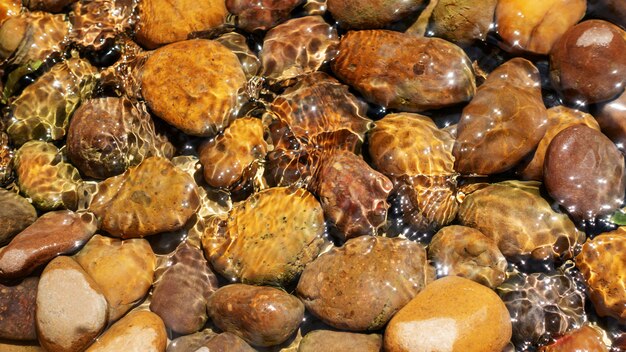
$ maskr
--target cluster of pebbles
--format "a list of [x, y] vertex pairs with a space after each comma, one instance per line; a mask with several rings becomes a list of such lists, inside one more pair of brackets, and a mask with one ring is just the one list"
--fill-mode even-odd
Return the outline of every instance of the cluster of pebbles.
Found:
[[210, 351], [388, 351], [626, 351], [626, 229], [608, 221], [623, 204], [626, 185], [626, 3], [622, 0], [203, 0], [1, 0], [0, 5], [0, 107], [0, 351], [98, 352], [105, 351], [205, 352]]

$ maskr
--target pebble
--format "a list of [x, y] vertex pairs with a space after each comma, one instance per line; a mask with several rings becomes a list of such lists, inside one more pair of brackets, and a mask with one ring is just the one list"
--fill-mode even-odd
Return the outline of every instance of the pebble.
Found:
[[35, 209], [29, 201], [14, 192], [3, 189], [0, 189], [0, 244], [4, 244], [8, 242], [17, 234], [33, 223], [37, 218], [37, 214]]
[[31, 341], [37, 339], [35, 324], [35, 304], [39, 277], [29, 277], [18, 282], [6, 283], [0, 283], [0, 338], [12, 340]]
[[39, 342], [45, 350], [59, 352], [72, 352], [82, 350], [89, 346], [105, 327], [107, 322], [107, 302], [99, 287], [80, 266], [76, 261], [69, 257], [59, 256], [48, 264], [42, 274], [39, 282], [36, 301], [36, 324]]
[[109, 307], [108, 318], [110, 322], [118, 319], [129, 310], [140, 300], [145, 296], [152, 285], [156, 262], [156, 257], [146, 239], [136, 239], [122, 240], [109, 238], [100, 235], [96, 235], [73, 257], [93, 279], [98, 284], [107, 300]]
[[299, 299], [277, 288], [247, 285], [243, 284], [231, 284], [223, 287], [216, 291], [208, 300], [208, 313], [213, 323], [222, 330], [239, 336], [252, 345], [259, 346], [273, 346], [285, 342], [298, 328], [303, 321], [304, 313], [304, 306]]
[[98, 225], [95, 216], [88, 212], [76, 213], [66, 210], [45, 213], [32, 224], [19, 234], [6, 246], [0, 249], [0, 278], [14, 278], [26, 276], [42, 265], [47, 263], [59, 255], [73, 253], [84, 245], [95, 233]]
[[378, 334], [362, 334], [339, 331], [323, 330], [314, 330], [305, 335], [298, 347], [298, 352], [313, 352], [330, 351], [353, 352], [382, 352], [383, 342], [382, 336]]
[[133, 311], [115, 323], [99, 337], [97, 341], [86, 350], [86, 352], [111, 352], [116, 351], [123, 352], [164, 352], [167, 345], [167, 334], [165, 326], [159, 316], [149, 311]]
[[224, 332], [216, 336], [211, 339], [203, 346], [194, 351], [197, 352], [210, 352], [214, 351], [227, 352], [255, 352], [256, 350], [247, 344], [245, 340], [234, 334], [228, 332]]
[[362, 29], [381, 28], [412, 14], [418, 10], [425, 1], [421, 0], [413, 0], [409, 1], [403, 0], [371, 0], [367, 1], [353, 0], [327, 0], [328, 10], [341, 27], [356, 29]]
[[373, 236], [362, 236], [347, 241], [344, 246], [332, 249], [319, 257], [305, 268], [296, 289], [297, 294], [303, 301], [308, 311], [333, 327], [344, 330], [356, 331], [375, 330], [382, 328], [392, 316], [406, 304], [433, 279], [434, 273], [427, 263], [426, 252], [420, 244], [404, 239]]
[[384, 343], [386, 352], [458, 351], [467, 352], [479, 351], [500, 352], [507, 346], [512, 334], [511, 321], [506, 307], [498, 295], [488, 288], [464, 278], [449, 275], [430, 284], [394, 316], [385, 330]]

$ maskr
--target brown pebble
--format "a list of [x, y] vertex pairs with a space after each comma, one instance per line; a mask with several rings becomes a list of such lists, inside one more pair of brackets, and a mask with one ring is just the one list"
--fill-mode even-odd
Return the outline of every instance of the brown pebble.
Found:
[[0, 283], [0, 338], [12, 340], [37, 340], [35, 325], [35, 305], [37, 289], [39, 277], [30, 277], [18, 282], [4, 283]]

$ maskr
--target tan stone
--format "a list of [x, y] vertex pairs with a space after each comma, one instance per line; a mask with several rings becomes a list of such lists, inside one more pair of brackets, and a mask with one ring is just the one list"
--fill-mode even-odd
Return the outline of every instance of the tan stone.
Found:
[[472, 352], [500, 352], [509, 342], [512, 332], [510, 317], [506, 307], [496, 293], [484, 286], [460, 277], [450, 276], [438, 280], [429, 285], [393, 317], [386, 329], [384, 339], [385, 351], [390, 352], [410, 351], [415, 352], [429, 351]]
[[134, 352], [164, 352], [167, 344], [167, 333], [163, 321], [154, 313], [147, 311], [135, 311], [130, 313], [114, 324], [103, 334], [98, 339], [95, 343], [86, 350], [86, 352], [111, 352], [115, 351]]
[[363, 334], [339, 331], [323, 330], [315, 330], [305, 335], [298, 347], [298, 352], [313, 352], [330, 351], [353, 352], [381, 352], [383, 343], [382, 336], [377, 334]]

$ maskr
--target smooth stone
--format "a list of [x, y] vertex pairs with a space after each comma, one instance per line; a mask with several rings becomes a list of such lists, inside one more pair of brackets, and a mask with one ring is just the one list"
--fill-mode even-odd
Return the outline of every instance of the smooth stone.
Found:
[[576, 265], [583, 275], [588, 289], [588, 294], [599, 316], [610, 316], [618, 320], [622, 324], [626, 324], [626, 256], [622, 255], [626, 252], [626, 227], [621, 227], [614, 231], [602, 234], [584, 244], [581, 252], [576, 258]]
[[384, 342], [385, 352], [398, 352], [403, 351], [420, 352], [424, 351], [501, 352], [508, 343], [512, 334], [511, 321], [506, 307], [500, 298], [491, 289], [467, 279], [454, 276], [448, 276], [431, 283], [393, 317], [385, 331]]
[[42, 265], [47, 263], [59, 255], [73, 253], [85, 244], [95, 233], [98, 225], [95, 216], [88, 212], [77, 213], [67, 210], [46, 213], [39, 218], [35, 222], [20, 233], [6, 246], [0, 249], [0, 278], [14, 278], [26, 276]]
[[273, 346], [283, 343], [295, 332], [302, 322], [304, 315], [304, 306], [299, 299], [277, 288], [257, 286], [242, 284], [233, 284], [222, 287], [209, 298], [207, 307], [209, 315], [214, 324], [222, 330], [239, 336], [252, 345], [259, 346]]
[[224, 332], [216, 336], [211, 339], [203, 346], [194, 351], [197, 352], [210, 352], [214, 351], [227, 352], [252, 352], [257, 351], [247, 344], [245, 340], [234, 334], [228, 332]]
[[339, 331], [323, 330], [314, 330], [305, 335], [298, 347], [298, 352], [313, 352], [330, 351], [353, 352], [382, 352], [383, 342], [382, 336], [378, 334], [362, 334]]
[[0, 339], [28, 341], [37, 339], [35, 324], [35, 305], [37, 289], [39, 278], [35, 277], [30, 277], [15, 283], [0, 283]]
[[603, 335], [599, 328], [589, 325], [585, 325], [579, 329], [568, 332], [567, 334], [559, 338], [553, 343], [547, 346], [542, 347], [538, 350], [541, 352], [565, 352], [569, 351], [576, 352], [608, 352], [609, 348], [603, 343]]
[[213, 338], [219, 334], [212, 329], [208, 328], [192, 334], [186, 335], [181, 336], [174, 339], [170, 342], [167, 348], [167, 352], [182, 352], [195, 351], [205, 345], [209, 341]]
[[614, 142], [623, 154], [626, 154], [626, 90], [619, 97], [606, 103], [600, 104], [592, 111], [593, 115], [596, 119], [603, 133]]
[[130, 168], [121, 175], [109, 178], [99, 184], [98, 191], [95, 195], [89, 209], [95, 213], [101, 221], [101, 229], [116, 237], [127, 238], [143, 237], [163, 232], [171, 232], [182, 228], [185, 224], [200, 207], [200, 200], [196, 184], [191, 176], [176, 167], [167, 159], [156, 157], [149, 157], [137, 166]]
[[428, 248], [429, 258], [435, 263], [439, 276], [455, 275], [469, 279], [491, 288], [497, 287], [506, 279], [507, 261], [494, 241], [475, 229], [463, 226], [454, 225], [445, 227], [438, 231], [432, 239]]
[[109, 238], [100, 235], [96, 235], [73, 257], [100, 287], [107, 300], [109, 307], [108, 318], [110, 322], [118, 319], [129, 310], [140, 300], [145, 296], [152, 285], [156, 263], [156, 257], [147, 240], [143, 239], [136, 239], [122, 240]]
[[577, 125], [566, 128], [557, 134], [548, 147], [544, 163], [544, 178], [545, 186], [550, 196], [566, 209], [575, 219], [592, 221], [599, 216], [610, 214], [616, 210], [622, 205], [626, 188], [626, 173], [624, 157], [612, 141], [601, 132], [583, 125]]
[[419, 244], [405, 239], [373, 236], [363, 236], [348, 240], [343, 247], [335, 247], [319, 257], [305, 268], [296, 289], [297, 294], [303, 301], [307, 310], [327, 324], [339, 329], [355, 331], [376, 330], [384, 326], [393, 315], [405, 305], [433, 279], [434, 273], [427, 261], [425, 249]]
[[83, 350], [92, 343], [104, 328], [107, 322], [107, 301], [98, 286], [76, 261], [69, 257], [61, 256], [56, 258], [47, 265], [42, 274], [39, 282], [36, 303], [36, 323], [38, 339], [42, 347], [48, 351], [63, 352], [71, 352]]
[[306, 0], [225, 0], [228, 12], [237, 16], [236, 27], [251, 33], [256, 30], [267, 30], [288, 19], [291, 11]]
[[305, 266], [317, 257], [324, 243], [324, 235], [325, 225], [322, 207], [312, 193], [300, 188], [295, 190], [284, 187], [275, 187], [258, 192], [242, 202], [235, 204], [227, 217], [210, 219], [202, 240], [203, 249], [214, 269], [228, 279], [233, 281], [240, 280], [244, 283], [275, 285], [285, 285], [291, 282], [301, 273]]
[[495, 9], [497, 4], [497, 0], [439, 0], [434, 9], [431, 18], [432, 30], [436, 36], [450, 41], [461, 46], [467, 46], [476, 41], [485, 41], [492, 25]]
[[139, 14], [135, 38], [139, 44], [149, 49], [153, 49], [165, 44], [186, 40], [191, 33], [214, 29], [224, 24], [227, 13], [224, 0], [209, 0], [198, 2], [191, 0], [143, 0], [138, 4]]
[[358, 0], [327, 0], [328, 10], [332, 15], [335, 20], [337, 20], [341, 27], [357, 29], [382, 28], [405, 17], [410, 16], [421, 7], [425, 1], [421, 0], [370, 0], [366, 1]]
[[133, 311], [115, 323], [99, 337], [97, 341], [86, 350], [86, 352], [111, 352], [115, 351], [134, 352], [164, 352], [167, 345], [167, 334], [165, 326], [163, 322], [159, 316], [149, 311]]
[[37, 214], [35, 209], [29, 201], [16, 193], [4, 189], [0, 189], [0, 244], [4, 244], [8, 242], [16, 235], [34, 222], [37, 218]]
[[207, 301], [217, 288], [217, 278], [210, 268], [200, 249], [184, 241], [176, 250], [169, 261], [169, 265], [162, 274], [155, 282], [150, 305], [150, 309], [161, 317], [168, 328], [180, 334], [190, 334], [196, 332], [202, 328], [207, 320]]
[[246, 79], [241, 63], [235, 54], [222, 44], [216, 41], [200, 39], [196, 39], [171, 44], [154, 51], [147, 60], [141, 72], [141, 87], [143, 96], [153, 113], [186, 134], [197, 136], [212, 136], [226, 128], [236, 116]]

